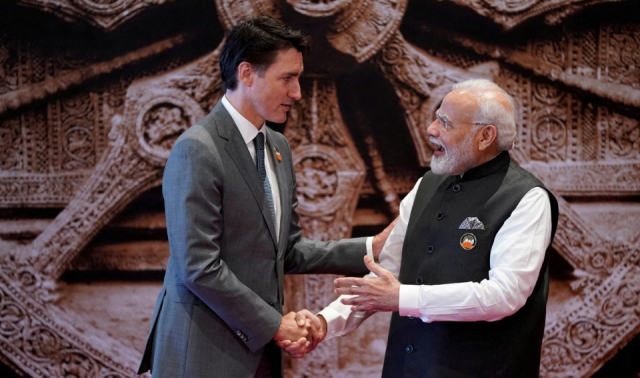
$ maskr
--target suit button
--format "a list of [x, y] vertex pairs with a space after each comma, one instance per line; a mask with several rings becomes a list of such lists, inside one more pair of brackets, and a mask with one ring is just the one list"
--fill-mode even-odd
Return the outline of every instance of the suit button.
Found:
[[418, 277], [416, 281], [417, 284], [421, 284], [423, 283], [423, 279], [422, 277]]
[[416, 319], [412, 316], [408, 316], [408, 318], [411, 320]]
[[275, 304], [272, 302], [267, 303], [272, 307], [275, 307]]
[[435, 248], [433, 246], [429, 246], [427, 249], [427, 252], [430, 254], [434, 252]]
[[439, 220], [443, 219], [444, 215], [441, 211], [440, 213], [437, 214], [437, 220]]
[[461, 190], [461, 186], [459, 184], [455, 184], [452, 189], [453, 191], [457, 193], [458, 192]]
[[405, 349], [406, 352], [408, 353], [412, 353], [414, 349], [412, 345], [407, 345]]

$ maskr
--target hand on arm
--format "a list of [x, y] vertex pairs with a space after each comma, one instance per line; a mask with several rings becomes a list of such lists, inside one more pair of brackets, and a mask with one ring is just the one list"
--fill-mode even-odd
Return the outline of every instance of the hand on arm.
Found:
[[373, 237], [372, 244], [372, 248], [374, 259], [375, 261], [379, 261], [379, 257], [383, 247], [389, 235], [394, 228], [399, 219], [399, 215], [382, 231], [378, 234]]
[[355, 297], [343, 298], [342, 303], [346, 305], [352, 305], [351, 311], [398, 311], [399, 307], [399, 299], [400, 283], [391, 272], [381, 267], [370, 259], [370, 257], [365, 256], [364, 260], [367, 267], [371, 272], [375, 273], [378, 277], [355, 278], [347, 277], [334, 280], [336, 294], [345, 295], [356, 295]]

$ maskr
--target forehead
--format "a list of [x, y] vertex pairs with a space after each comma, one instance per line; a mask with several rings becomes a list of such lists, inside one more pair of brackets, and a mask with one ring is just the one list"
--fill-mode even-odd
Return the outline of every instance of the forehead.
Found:
[[301, 74], [303, 70], [303, 57], [302, 53], [298, 51], [294, 48], [288, 48], [290, 49], [280, 50], [278, 53], [273, 63], [269, 66], [267, 70], [277, 74], [281, 73], [296, 74]]
[[439, 115], [451, 117], [456, 116], [456, 115], [466, 117], [473, 117], [478, 107], [476, 98], [468, 93], [460, 90], [455, 90], [446, 95], [438, 111]]

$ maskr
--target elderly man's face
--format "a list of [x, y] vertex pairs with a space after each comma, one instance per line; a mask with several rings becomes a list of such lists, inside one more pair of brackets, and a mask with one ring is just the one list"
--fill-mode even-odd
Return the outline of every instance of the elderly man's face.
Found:
[[[455, 91], [448, 94], [443, 101], [437, 113], [438, 118], [428, 127], [427, 132], [430, 141], [433, 145], [434, 151], [431, 161], [431, 169], [435, 174], [458, 175], [475, 166], [477, 161], [475, 137], [477, 133], [474, 129], [473, 118], [477, 108], [477, 102], [475, 98], [467, 94]], [[446, 128], [442, 120], [446, 120]]]

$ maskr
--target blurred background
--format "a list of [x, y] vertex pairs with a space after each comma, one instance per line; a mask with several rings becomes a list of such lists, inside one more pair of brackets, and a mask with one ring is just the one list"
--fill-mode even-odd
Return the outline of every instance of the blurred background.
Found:
[[[542, 377], [640, 377], [640, 226], [640, 2], [631, 0], [38, 0], [8, 0], [0, 2], [0, 375], [4, 377], [134, 377], [169, 254], [161, 191], [162, 171], [173, 142], [188, 127], [209, 112], [220, 97], [218, 54], [226, 31], [244, 17], [267, 13], [311, 34], [314, 48], [305, 59], [302, 100], [291, 110], [287, 123], [270, 125], [287, 136], [292, 146], [298, 183], [299, 210], [307, 237], [324, 240], [377, 234], [397, 215], [399, 202], [428, 169], [431, 155], [425, 133], [441, 100], [455, 82], [477, 77], [493, 79], [516, 98], [519, 113], [518, 136], [511, 157], [545, 182], [561, 202], [558, 232], [548, 255], [552, 276], [541, 368]], [[326, 342], [304, 360], [286, 360], [286, 377], [376, 377], [380, 375], [390, 316], [378, 313], [351, 335]], [[290, 311], [306, 307], [315, 312], [333, 300], [331, 276], [287, 276], [285, 305]]]

